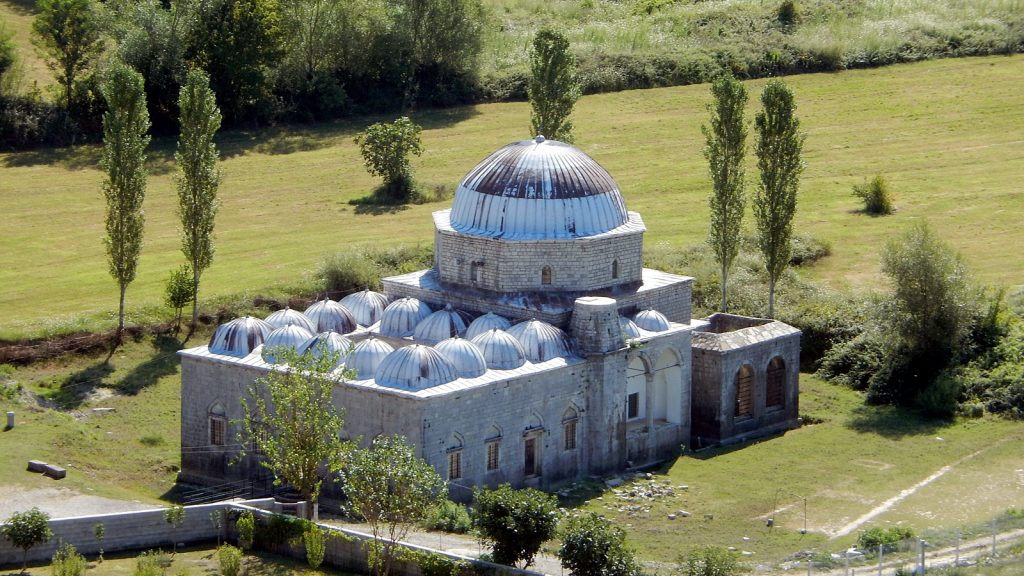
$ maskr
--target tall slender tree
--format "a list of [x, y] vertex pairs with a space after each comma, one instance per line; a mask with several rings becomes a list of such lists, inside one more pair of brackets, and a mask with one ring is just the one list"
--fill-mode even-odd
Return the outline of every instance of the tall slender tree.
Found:
[[201, 70], [195, 69], [190, 71], [180, 91], [179, 102], [181, 131], [175, 156], [178, 165], [179, 173], [176, 178], [179, 200], [179, 214], [181, 221], [182, 252], [191, 265], [192, 275], [192, 311], [191, 330], [196, 328], [198, 317], [198, 290], [201, 273], [213, 262], [214, 250], [213, 233], [216, 215], [219, 207], [218, 188], [221, 177], [217, 164], [219, 154], [213, 139], [221, 124], [221, 115], [216, 103], [215, 96], [209, 85], [209, 77]]
[[143, 205], [147, 176], [145, 168], [145, 150], [150, 140], [148, 134], [149, 122], [142, 76], [123, 63], [117, 63], [107, 72], [101, 88], [109, 110], [103, 115], [104, 145], [101, 164], [107, 174], [103, 184], [103, 193], [107, 203], [105, 244], [108, 255], [110, 273], [118, 284], [120, 292], [117, 337], [116, 343], [120, 343], [124, 328], [126, 287], [135, 279], [138, 259], [142, 243], [144, 223]]
[[542, 135], [549, 139], [571, 142], [573, 138], [573, 124], [570, 118], [574, 105], [581, 95], [581, 90], [576, 78], [576, 61], [569, 49], [568, 39], [560, 33], [546, 28], [539, 31], [534, 39], [531, 55], [531, 75], [528, 87], [529, 99], [531, 106], [531, 136]]
[[101, 53], [103, 46], [96, 9], [92, 0], [38, 0], [37, 4], [39, 12], [32, 24], [35, 43], [45, 56], [46, 64], [54, 73], [63, 90], [63, 101], [66, 111], [70, 113], [73, 105], [74, 87], [78, 79]]
[[761, 95], [763, 110], [756, 115], [755, 126], [758, 138], [754, 148], [761, 177], [753, 199], [753, 207], [758, 233], [758, 243], [769, 278], [769, 317], [774, 317], [774, 301], [776, 282], [789, 263], [791, 248], [792, 224], [796, 209], [799, 178], [803, 170], [801, 156], [805, 135], [799, 132], [799, 121], [795, 114], [796, 107], [792, 91], [781, 80], [773, 79], [768, 82]]
[[746, 90], [741, 82], [730, 76], [725, 76], [712, 83], [713, 103], [708, 105], [710, 125], [701, 126], [707, 142], [703, 153], [708, 160], [713, 189], [709, 198], [710, 212], [710, 227], [708, 241], [720, 266], [721, 278], [721, 311], [727, 312], [727, 284], [729, 271], [738, 253], [745, 207], [744, 174], [743, 160], [745, 155], [746, 127], [744, 120], [744, 108], [748, 99]]

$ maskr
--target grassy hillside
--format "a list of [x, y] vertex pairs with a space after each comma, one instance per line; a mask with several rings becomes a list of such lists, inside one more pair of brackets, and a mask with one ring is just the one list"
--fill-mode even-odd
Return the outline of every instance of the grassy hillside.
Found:
[[39, 57], [31, 43], [31, 29], [32, 19], [35, 13], [35, 2], [31, 0], [0, 0], [0, 21], [4, 22], [6, 31], [13, 35], [23, 73], [21, 89], [26, 90], [31, 88], [35, 85], [42, 89], [53, 82], [52, 75], [50, 71]]
[[[1024, 56], [938, 61], [879, 69], [791, 77], [807, 139], [797, 229], [833, 243], [833, 255], [813, 268], [812, 275], [836, 287], [872, 288], [878, 283], [878, 248], [912, 221], [926, 219], [963, 254], [981, 281], [1010, 286], [1024, 285], [1024, 230], [1019, 226], [1024, 172], [1024, 140], [1014, 127], [1023, 126]], [[304, 282], [325, 253], [378, 243], [433, 243], [430, 212], [447, 206], [440, 203], [407, 207], [370, 214], [346, 203], [370, 191], [377, 184], [365, 171], [352, 137], [366, 123], [336, 123], [307, 128], [223, 134], [223, 205], [217, 223], [218, 250], [214, 264], [204, 277], [203, 293], [207, 297]], [[6, 216], [0, 246], [0, 338], [37, 334], [81, 316], [110, 326], [117, 301], [116, 287], [108, 275], [102, 243], [104, 206], [100, 191], [99, 146], [0, 155], [0, 212]], [[594, 95], [581, 100], [577, 112], [577, 144], [610, 171], [622, 189], [630, 209], [643, 213], [648, 229], [646, 241], [681, 247], [702, 241], [706, 233], [707, 178], [699, 126], [706, 120], [707, 85]], [[427, 151], [414, 164], [424, 186], [453, 185], [479, 160], [505, 143], [528, 136], [528, 107], [524, 103], [472, 106], [418, 115]], [[158, 141], [151, 147], [146, 236], [137, 280], [128, 289], [129, 307], [159, 306], [167, 273], [181, 263], [173, 184], [173, 142]], [[897, 211], [892, 217], [873, 218], [860, 214], [850, 186], [883, 172], [895, 190]], [[752, 118], [762, 82], [750, 82]]]

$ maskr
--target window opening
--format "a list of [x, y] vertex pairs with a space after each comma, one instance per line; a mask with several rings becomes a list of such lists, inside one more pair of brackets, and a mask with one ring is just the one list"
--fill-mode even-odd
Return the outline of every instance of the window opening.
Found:
[[753, 413], [753, 385], [754, 376], [752, 368], [748, 365], [743, 365], [737, 373], [735, 380], [736, 396], [735, 417], [740, 418], [750, 417]]
[[541, 273], [541, 281], [542, 285], [550, 285], [552, 282], [552, 271], [550, 266], [543, 266]]

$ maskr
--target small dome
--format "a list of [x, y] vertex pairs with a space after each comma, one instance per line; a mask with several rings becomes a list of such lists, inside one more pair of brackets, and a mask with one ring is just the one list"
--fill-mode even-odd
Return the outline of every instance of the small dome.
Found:
[[249, 316], [232, 320], [217, 327], [208, 346], [209, 352], [219, 354], [239, 357], [243, 357], [249, 354], [257, 347], [262, 344], [275, 328], [265, 321]]
[[453, 337], [442, 341], [434, 345], [435, 349], [447, 358], [454, 366], [459, 377], [466, 378], [474, 378], [483, 375], [487, 370], [487, 364], [479, 348], [471, 342], [463, 338]]
[[371, 337], [356, 343], [350, 352], [346, 355], [344, 363], [346, 367], [355, 371], [357, 379], [362, 380], [372, 378], [378, 367], [387, 355], [394, 351], [394, 348], [382, 340]]
[[652, 332], [661, 332], [670, 329], [671, 325], [667, 318], [661, 313], [652, 309], [647, 309], [636, 314], [633, 319], [634, 323], [640, 328]]
[[492, 329], [475, 337], [472, 341], [481, 351], [488, 368], [505, 370], [518, 368], [525, 363], [525, 352], [517, 339], [504, 331], [496, 329]]
[[418, 344], [399, 348], [383, 359], [375, 373], [374, 379], [380, 385], [419, 390], [451, 382], [458, 377], [455, 366], [437, 350], [428, 346]]
[[414, 332], [414, 339], [431, 344], [456, 336], [463, 336], [466, 332], [467, 320], [461, 312], [446, 307], [445, 309], [433, 313], [417, 325]]
[[307, 329], [312, 335], [318, 332], [315, 324], [301, 312], [287, 308], [282, 309], [272, 313], [266, 317], [265, 321], [276, 328], [281, 328], [290, 325], [295, 325]]
[[322, 332], [309, 339], [300, 346], [297, 351], [301, 354], [309, 353], [317, 357], [324, 353], [338, 355], [335, 369], [342, 364], [344, 357], [352, 347], [352, 342], [344, 336], [335, 332]]
[[493, 329], [506, 330], [511, 327], [511, 323], [505, 318], [499, 315], [492, 313], [488, 313], [473, 320], [467, 329], [465, 334], [465, 338], [470, 340], [483, 333]]
[[564, 357], [569, 355], [568, 339], [563, 331], [547, 323], [534, 319], [517, 324], [511, 327], [507, 332], [518, 340], [524, 351], [527, 359], [533, 362], [541, 362], [558, 357]]
[[431, 309], [424, 303], [414, 298], [399, 298], [386, 307], [380, 319], [379, 333], [384, 336], [395, 337], [407, 337], [412, 336], [417, 325], [431, 314]]
[[451, 226], [457, 231], [468, 235], [508, 239], [569, 239], [599, 234], [615, 229], [628, 221], [625, 203], [616, 182], [597, 162], [579, 149], [558, 141], [535, 139], [512, 143], [496, 151], [481, 162], [466, 175], [457, 188], [450, 215]]
[[369, 326], [375, 323], [380, 319], [381, 315], [388, 304], [387, 297], [380, 293], [368, 290], [361, 291], [351, 294], [341, 299], [339, 303], [350, 311], [359, 325], [365, 326]]
[[291, 324], [275, 329], [266, 339], [263, 346], [262, 355], [263, 359], [270, 363], [280, 363], [281, 356], [284, 350], [289, 350], [298, 352], [300, 348], [305, 342], [313, 337], [313, 333], [301, 326], [293, 324]]
[[344, 306], [334, 301], [326, 299], [315, 303], [306, 309], [304, 313], [314, 325], [317, 332], [335, 332], [339, 334], [346, 334], [355, 331], [357, 327], [357, 321], [351, 312]]
[[619, 324], [624, 338], [628, 339], [633, 338], [640, 338], [642, 335], [638, 326], [631, 320], [623, 316], [619, 316]]

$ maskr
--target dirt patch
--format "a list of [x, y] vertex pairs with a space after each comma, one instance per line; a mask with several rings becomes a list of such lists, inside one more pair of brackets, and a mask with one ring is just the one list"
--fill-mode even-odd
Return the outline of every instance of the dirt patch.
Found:
[[15, 512], [20, 512], [36, 507], [49, 514], [53, 518], [60, 518], [151, 509], [159, 507], [137, 501], [127, 501], [83, 494], [75, 490], [61, 487], [26, 489], [22, 487], [5, 487], [5, 498], [0, 499], [0, 519], [5, 519]]

